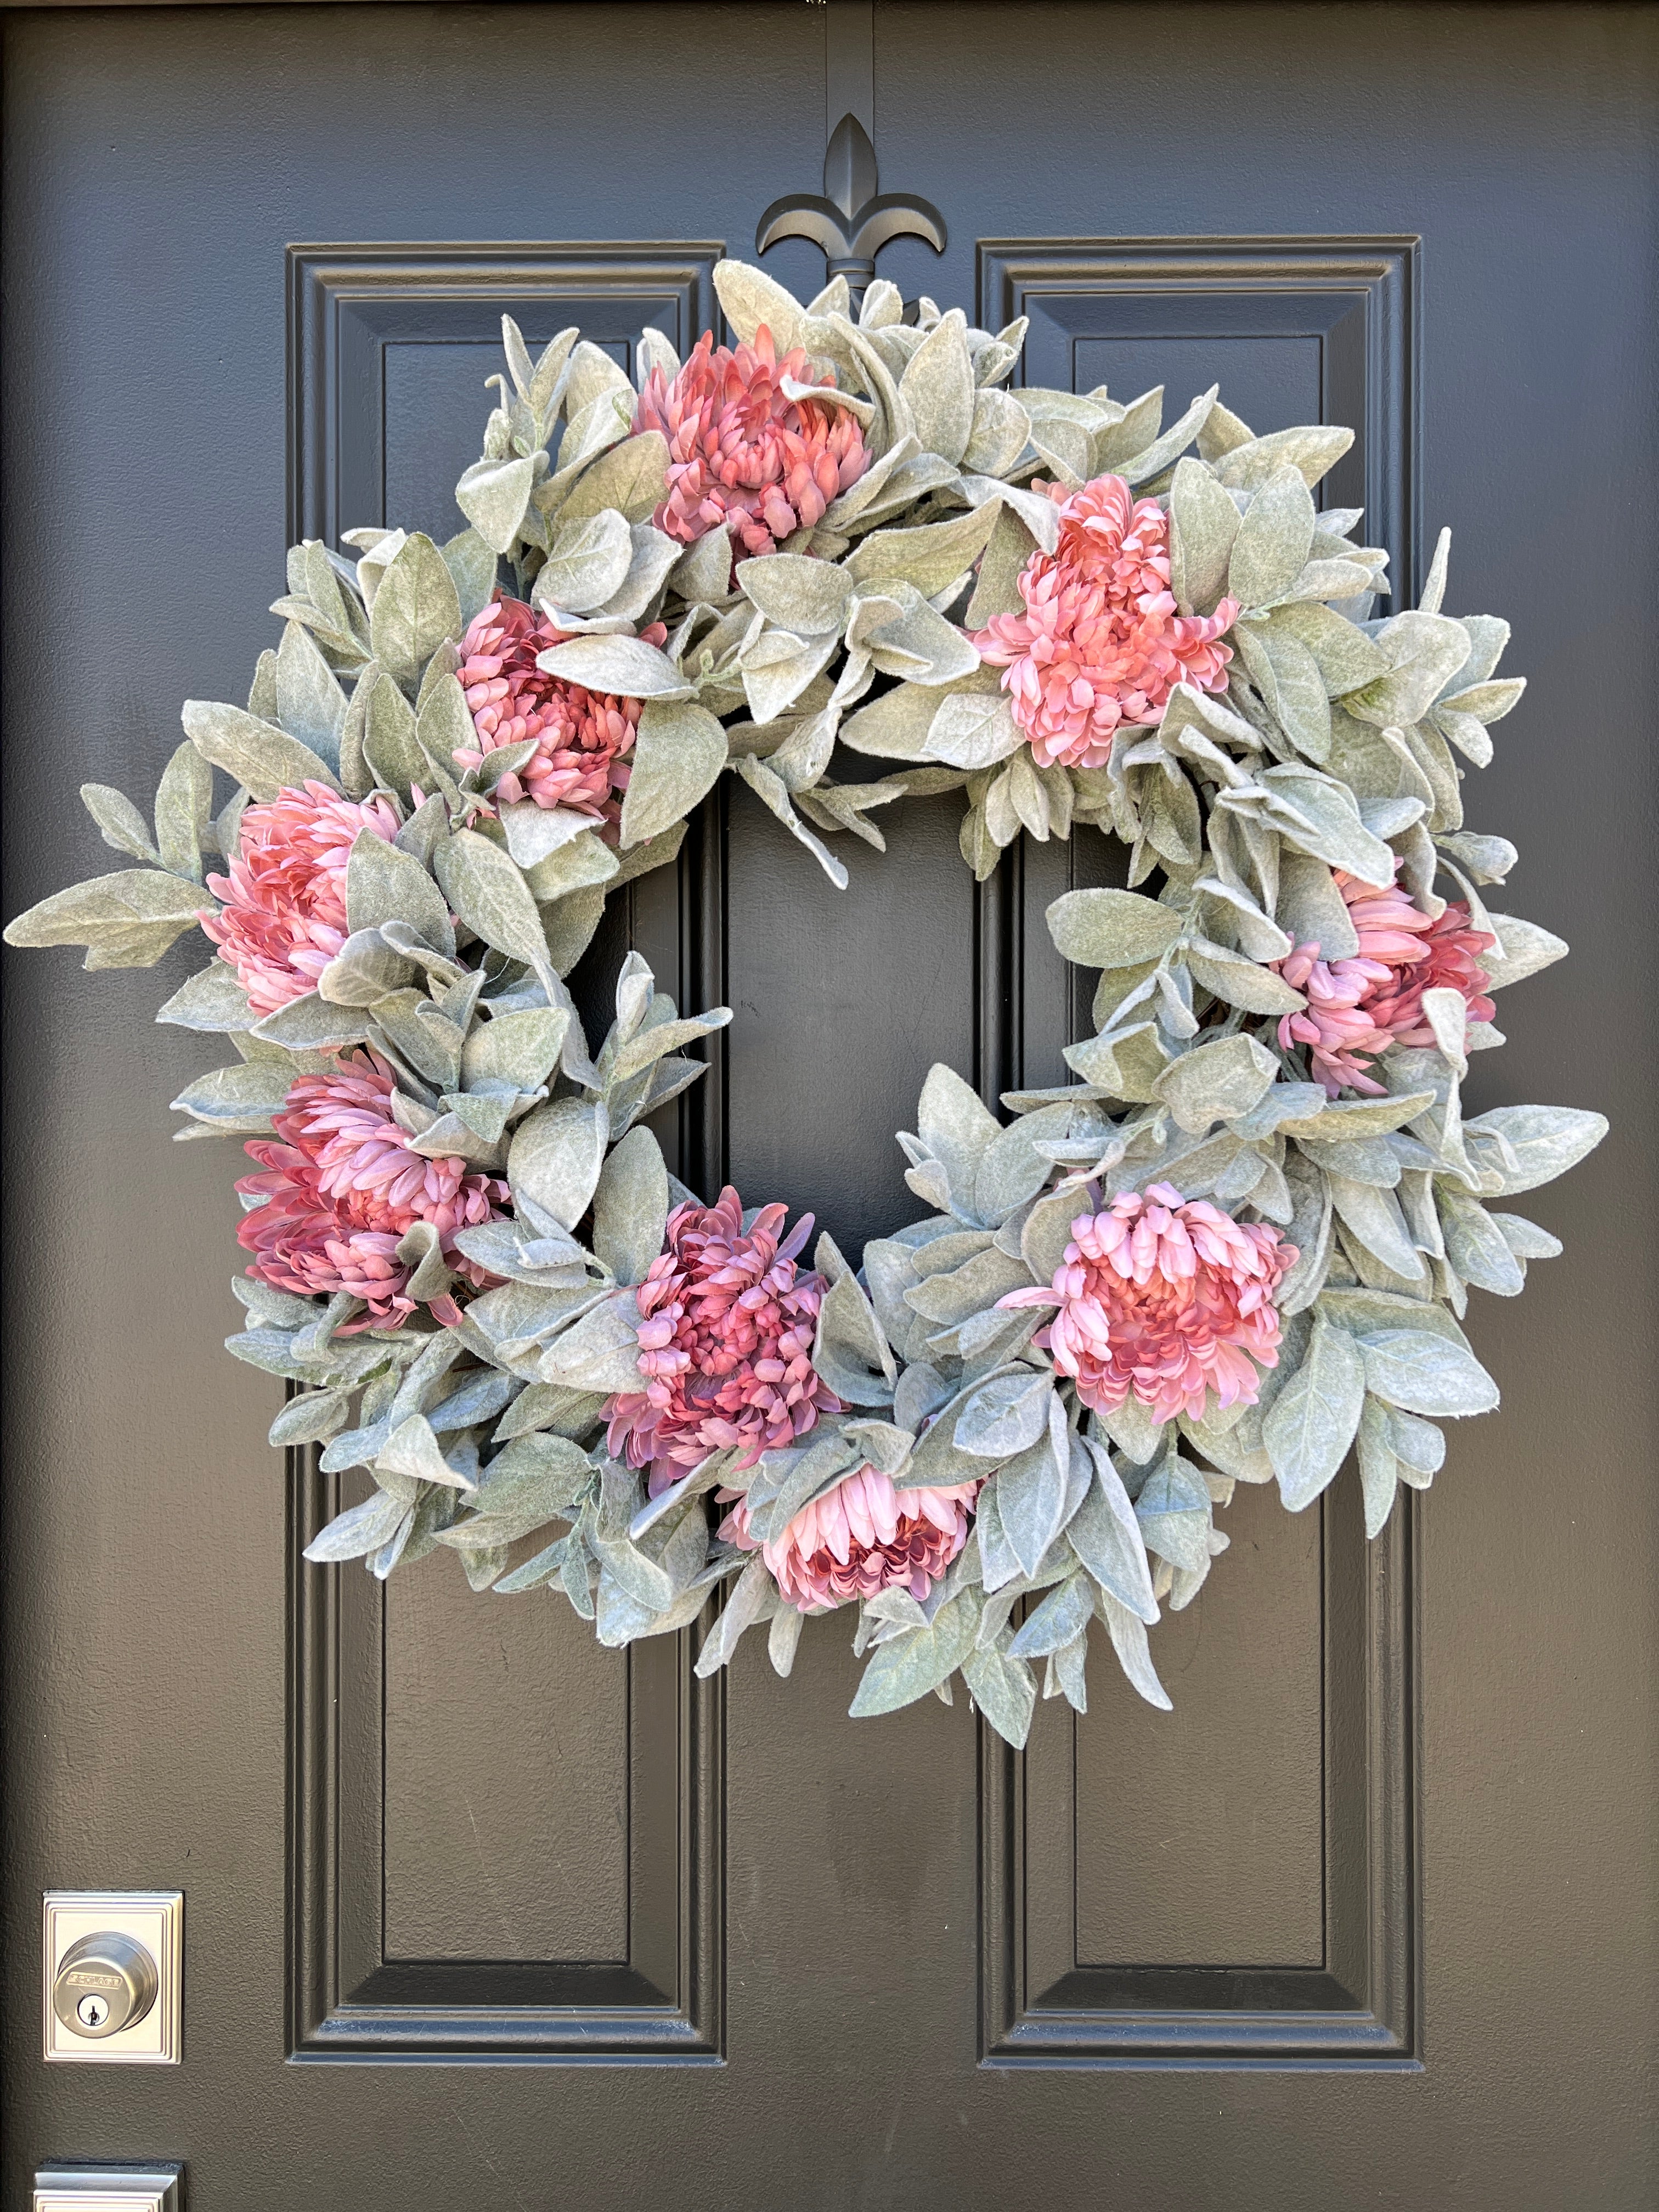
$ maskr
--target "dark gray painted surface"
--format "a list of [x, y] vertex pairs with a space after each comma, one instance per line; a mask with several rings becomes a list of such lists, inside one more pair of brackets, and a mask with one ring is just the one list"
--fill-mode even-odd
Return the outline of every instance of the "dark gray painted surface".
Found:
[[[1078, 1731], [1051, 1706], [1022, 1778], [980, 1751], [975, 1723], [931, 1701], [890, 1721], [843, 1719], [856, 1668], [834, 1628], [777, 1684], [757, 1648], [694, 1710], [673, 1660], [624, 1679], [562, 1622], [497, 1615], [430, 1561], [382, 1623], [352, 1577], [338, 1623], [349, 1676], [326, 1821], [309, 1618], [286, 1612], [283, 1474], [262, 1381], [216, 1350], [231, 1322], [231, 1152], [168, 1146], [164, 1101], [202, 1064], [182, 1033], [149, 1026], [162, 977], [79, 974], [66, 954], [12, 956], [8, 989], [7, 2202], [46, 2156], [183, 2155], [192, 2204], [951, 2208], [1054, 2194], [1198, 2206], [1522, 2208], [1651, 2203], [1659, 2185], [1651, 2078], [1656, 1975], [1651, 928], [1654, 21], [1637, 9], [956, 7], [878, 10], [875, 132], [885, 184], [945, 211], [944, 260], [902, 243], [886, 258], [906, 291], [972, 305], [1041, 251], [977, 241], [1105, 240], [1054, 322], [1113, 387], [1168, 377], [1174, 398], [1209, 380], [1264, 428], [1358, 386], [1390, 447], [1368, 457], [1407, 544], [1412, 493], [1455, 533], [1451, 605], [1512, 619], [1531, 679], [1470, 819], [1521, 844], [1514, 902], [1575, 945], [1502, 1006], [1513, 1042], [1479, 1063], [1476, 1105], [1540, 1097], [1608, 1111], [1604, 1148], [1530, 1206], [1569, 1252], [1516, 1304], [1477, 1300], [1482, 1352], [1504, 1388], [1370, 1583], [1340, 1501], [1322, 1530], [1252, 1495], [1233, 1510], [1234, 1549], [1159, 1649], [1176, 1713], [1136, 1706], [1102, 1656]], [[105, 864], [71, 805], [86, 779], [146, 793], [175, 740], [180, 697], [240, 696], [279, 586], [286, 455], [284, 249], [295, 242], [686, 239], [745, 250], [761, 207], [817, 180], [823, 33], [797, 5], [54, 11], [9, 15], [5, 714], [9, 910]], [[891, 1133], [927, 1062], [1048, 1079], [1070, 995], [1041, 934], [1041, 906], [1104, 848], [1033, 855], [977, 902], [955, 854], [951, 803], [894, 823], [887, 859], [849, 854], [860, 902], [838, 899], [744, 793], [732, 801], [722, 986], [736, 1011], [720, 1109], [686, 1130], [753, 1200], [819, 1206], [847, 1241], [891, 1223], [903, 1201]], [[292, 2022], [316, 2025], [295, 1978], [337, 1927], [342, 1996], [377, 1961], [404, 2014], [437, 2018], [454, 1982], [417, 1963], [448, 1954], [510, 2049], [502, 2007], [555, 1986], [536, 1961], [662, 1986], [726, 2064], [285, 2065]], [[174, 1886], [188, 1892], [185, 2064], [174, 2071], [45, 2069], [37, 2057], [38, 1892], [46, 1886]], [[394, 519], [448, 525], [425, 504], [471, 454], [453, 411], [491, 362], [422, 304], [388, 354], [383, 424]], [[1416, 383], [1354, 368], [1334, 308], [1265, 305], [1239, 258], [1263, 237], [1331, 268], [1355, 239], [1395, 241]], [[640, 894], [633, 923], [654, 960], [718, 976], [720, 830], [708, 825], [701, 874]], [[1210, 2071], [1159, 2062], [1191, 1968], [1238, 2009]], [[1099, 274], [1110, 240], [1191, 238], [1204, 316], [1164, 272], [1143, 297]], [[1261, 2062], [1317, 2045], [1308, 1978], [1375, 1950], [1324, 2067]], [[1036, 2054], [1058, 1989], [1065, 2047], [1131, 2065], [977, 2063]], [[793, 244], [768, 264], [799, 289], [817, 257]], [[329, 1881], [293, 1873], [321, 1836]]]

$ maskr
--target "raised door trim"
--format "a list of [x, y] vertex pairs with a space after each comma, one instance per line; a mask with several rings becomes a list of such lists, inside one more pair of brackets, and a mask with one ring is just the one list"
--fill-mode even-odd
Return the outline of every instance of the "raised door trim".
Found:
[[1103, 301], [1118, 315], [1148, 300], [1186, 319], [1213, 311], [1252, 316], [1259, 335], [1310, 334], [1328, 340], [1325, 396], [1334, 401], [1333, 380], [1363, 376], [1364, 410], [1354, 424], [1364, 457], [1364, 501], [1376, 542], [1390, 547], [1397, 605], [1413, 603], [1420, 528], [1419, 239], [1407, 235], [1308, 237], [983, 240], [977, 247], [979, 319], [993, 329], [1028, 313], [1057, 322], [1066, 334], [1082, 337]]
[[[981, 2062], [1001, 2065], [1415, 2068], [1421, 2045], [1415, 1499], [1403, 1499], [1383, 1537], [1366, 1546], [1356, 1500], [1344, 1489], [1321, 1500], [1323, 1613], [1323, 1962], [1319, 1966], [1093, 1965], [1077, 1960], [1074, 1802], [1076, 1718], [1065, 1713], [1066, 1744], [1016, 1754], [981, 1722]], [[1322, 411], [1358, 430], [1352, 474], [1379, 543], [1389, 546], [1398, 605], [1413, 603], [1419, 546], [1419, 241], [1412, 237], [1291, 239], [987, 240], [978, 245], [978, 321], [989, 329], [1030, 314], [1024, 374], [1071, 386], [1071, 362], [1028, 358], [1089, 336], [1233, 335], [1321, 337]], [[1024, 979], [1028, 868], [1024, 839], [981, 889], [977, 959], [981, 1089], [988, 1099], [1023, 1082], [1027, 1024], [1059, 1017], [1056, 1006], [1030, 1006]], [[1036, 1771], [1042, 1776], [1044, 1828], [1073, 1838], [1059, 1854], [1027, 1850]]]
[[345, 1580], [348, 1571], [308, 1564], [304, 1547], [341, 1508], [341, 1478], [322, 1474], [315, 1446], [289, 1449], [288, 2051], [292, 2060], [718, 2061], [722, 2055], [724, 1972], [724, 1692], [721, 1680], [697, 1681], [691, 1668], [697, 1628], [629, 1648], [628, 1663], [628, 1957], [598, 1961], [386, 1960], [381, 1954], [380, 1677], [363, 1659], [379, 1650], [380, 1594]]
[[400, 337], [432, 337], [435, 321], [449, 334], [477, 339], [495, 336], [501, 312], [521, 301], [602, 302], [657, 324], [683, 355], [715, 318], [713, 268], [726, 250], [719, 240], [668, 243], [296, 244], [288, 247], [289, 436], [288, 491], [289, 542], [318, 537], [336, 546], [340, 530], [384, 520], [381, 466], [385, 346]]
[[[692, 1675], [696, 1630], [635, 1646], [628, 1653], [628, 1955], [623, 1960], [555, 1962], [386, 1960], [383, 1955], [381, 1737], [383, 1605], [367, 1577], [306, 1563], [304, 1547], [341, 1506], [341, 1480], [323, 1475], [313, 1449], [289, 1452], [289, 2053], [297, 2061], [537, 2060], [572, 2063], [720, 2059], [724, 1971], [724, 1687]], [[714, 316], [712, 271], [724, 248], [716, 241], [679, 244], [295, 245], [289, 251], [289, 534], [337, 543], [340, 528], [383, 517], [385, 349], [400, 339], [494, 339], [504, 307], [569, 301], [569, 319], [592, 322], [597, 303], [624, 334], [653, 321], [683, 352]], [[714, 1004], [722, 978], [720, 806], [711, 799], [691, 826], [679, 866], [630, 888], [629, 931], [684, 1003]], [[722, 1164], [721, 1061], [717, 1052], [709, 1078], [680, 1103], [678, 1164], [706, 1177]]]
[[[982, 2063], [1320, 2067], [1338, 2064], [1413, 2070], [1419, 2065], [1416, 1778], [1418, 1519], [1406, 1499], [1382, 1536], [1362, 1551], [1354, 1543], [1358, 1504], [1328, 1497], [1320, 1505], [1324, 1564], [1324, 1964], [1316, 1967], [1103, 1966], [1077, 1964], [1075, 1881], [1034, 1875], [1028, 1844], [1028, 1762], [981, 1723], [981, 2035]], [[1050, 1750], [1045, 1766], [1068, 1778], [1075, 1771], [1076, 1717], [1065, 1713], [1066, 1745]], [[1075, 1817], [1072, 1793], [1064, 1782], [1042, 1810], [1047, 1823], [1064, 1830]]]

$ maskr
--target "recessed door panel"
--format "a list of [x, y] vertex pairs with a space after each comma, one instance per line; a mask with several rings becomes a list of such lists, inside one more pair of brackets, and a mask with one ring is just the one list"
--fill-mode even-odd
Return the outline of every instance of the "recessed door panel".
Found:
[[[1182, 2044], [1243, 2057], [1304, 2040], [1362, 2062], [1411, 2051], [1410, 1759], [1405, 1710], [1409, 1604], [1401, 1580], [1372, 1589], [1375, 1611], [1338, 1602], [1375, 1574], [1357, 1517], [1334, 1494], [1293, 1522], [1272, 1492], [1242, 1491], [1217, 1522], [1231, 1540], [1187, 1613], [1166, 1616], [1151, 1646], [1174, 1712], [1148, 1708], [1105, 1665], [1091, 1672], [1090, 1713], [1076, 1720], [1060, 1700], [1040, 1707], [1023, 1771], [994, 1748], [990, 1764], [1005, 1802], [986, 1815], [991, 1838], [1013, 1823], [1012, 1858], [984, 1893], [988, 2044], [993, 2056], [1133, 2058]], [[1409, 369], [1413, 254], [1401, 240], [1000, 242], [981, 247], [981, 319], [1030, 316], [1024, 374], [1083, 389], [1103, 380], [1122, 400], [1162, 381], [1168, 421], [1208, 384], [1259, 434], [1308, 420], [1342, 421], [1359, 433], [1344, 466], [1372, 515], [1390, 521], [1416, 474]], [[1014, 1081], [1060, 1080], [1060, 1044], [1092, 1033], [1093, 975], [1069, 969], [1052, 947], [1043, 914], [1066, 890], [1126, 882], [1127, 856], [1113, 840], [1086, 830], [1065, 844], [1024, 842], [1008, 859], [1012, 939], [1004, 935]], [[1185, 2020], [1195, 2006], [1228, 2016], [1200, 2031]], [[1396, 576], [1407, 563], [1405, 538], [1387, 537]], [[1368, 1727], [1375, 1701], [1395, 1718], [1393, 1731]]]

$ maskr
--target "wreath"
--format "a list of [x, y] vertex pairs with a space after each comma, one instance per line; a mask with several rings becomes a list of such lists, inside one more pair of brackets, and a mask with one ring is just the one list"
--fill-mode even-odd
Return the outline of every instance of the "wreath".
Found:
[[[1445, 533], [1416, 610], [1372, 618], [1387, 558], [1312, 494], [1352, 434], [1315, 426], [1257, 437], [1209, 391], [1164, 429], [1161, 399], [1008, 388], [1024, 325], [989, 334], [877, 281], [855, 316], [842, 278], [804, 307], [759, 270], [727, 261], [714, 277], [735, 348], [703, 336], [685, 363], [647, 329], [635, 388], [606, 353], [566, 330], [533, 362], [513, 320], [482, 456], [457, 486], [467, 526], [449, 542], [374, 528], [290, 551], [281, 645], [261, 654], [246, 707], [191, 702], [149, 820], [115, 789], [82, 792], [106, 842], [137, 864], [50, 896], [5, 931], [13, 945], [85, 945], [88, 969], [149, 965], [198, 923], [216, 949], [157, 1018], [227, 1038], [237, 1055], [183, 1091], [184, 1135], [246, 1139], [240, 1357], [292, 1386], [270, 1436], [372, 1484], [308, 1551], [386, 1576], [441, 1547], [481, 1591], [559, 1586], [609, 1646], [685, 1628], [723, 1593], [696, 1663], [706, 1676], [760, 1623], [786, 1674], [806, 1615], [849, 1607], [866, 1665], [853, 1714], [888, 1711], [962, 1677], [992, 1726], [1022, 1744], [1037, 1686], [1084, 1710], [1087, 1629], [1099, 1618], [1133, 1687], [1163, 1706], [1146, 1628], [1194, 1596], [1226, 1541], [1213, 1516], [1243, 1480], [1307, 1508], [1355, 1450], [1368, 1534], [1442, 1464], [1441, 1421], [1498, 1404], [1462, 1330], [1470, 1286], [1511, 1296], [1557, 1240], [1501, 1203], [1565, 1171], [1605, 1133], [1598, 1114], [1523, 1105], [1462, 1117], [1468, 1054], [1501, 1043], [1490, 994], [1561, 957], [1558, 938], [1483, 903], [1516, 859], [1506, 840], [1464, 828], [1461, 781], [1523, 686], [1495, 675], [1508, 625], [1444, 614]], [[1075, 1082], [1006, 1097], [1004, 1122], [948, 1067], [931, 1070], [904, 1150], [924, 1216], [848, 1258], [781, 1205], [691, 1192], [671, 1174], [645, 1119], [702, 1072], [690, 1048], [730, 1013], [682, 1014], [631, 953], [596, 1052], [566, 986], [611, 890], [674, 857], [687, 817], [728, 769], [847, 886], [830, 836], [884, 845], [875, 815], [907, 795], [964, 789], [963, 859], [983, 878], [1011, 842], [1099, 828], [1129, 848], [1128, 889], [1071, 891], [1047, 915], [1059, 952], [1099, 975], [1092, 1035], [1065, 1053]], [[873, 781], [831, 779], [848, 755], [898, 764]]]

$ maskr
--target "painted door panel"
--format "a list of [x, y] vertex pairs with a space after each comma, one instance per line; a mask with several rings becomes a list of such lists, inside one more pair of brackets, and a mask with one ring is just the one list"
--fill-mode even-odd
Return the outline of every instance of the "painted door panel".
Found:
[[[881, 3], [875, 11], [874, 122], [884, 187], [926, 195], [945, 214], [938, 257], [895, 245], [884, 273], [994, 326], [1030, 314], [1032, 380], [1222, 395], [1261, 430], [1322, 416], [1361, 433], [1332, 498], [1363, 501], [1407, 586], [1443, 522], [1454, 527], [1451, 604], [1516, 626], [1509, 665], [1531, 678], [1469, 818], [1518, 842], [1517, 903], [1574, 945], [1504, 1008], [1507, 1052], [1476, 1062], [1476, 1109], [1510, 1098], [1599, 1106], [1613, 1135], [1529, 1210], [1568, 1242], [1524, 1300], [1478, 1300], [1474, 1324], [1504, 1410], [1454, 1436], [1449, 1466], [1367, 1550], [1349, 1480], [1291, 1519], [1259, 1492], [1198, 1603], [1158, 1631], [1172, 1715], [1149, 1711], [1097, 1660], [1092, 1711], [1042, 1707], [1028, 1754], [984, 1736], [960, 1698], [857, 1725], [856, 1662], [832, 1623], [781, 1684], [746, 1644], [727, 1682], [692, 1679], [690, 1641], [604, 1652], [556, 1605], [475, 1597], [440, 1556], [385, 1600], [357, 1571], [297, 1562], [337, 1486], [265, 1446], [275, 1386], [225, 1358], [235, 1267], [229, 1147], [166, 1145], [166, 1103], [204, 1063], [189, 1035], [148, 1020], [198, 956], [181, 946], [157, 979], [86, 975], [65, 954], [9, 956], [6, 1172], [10, 1394], [3, 1571], [7, 1680], [8, 2203], [46, 2158], [185, 2160], [195, 2212], [784, 2204], [951, 2212], [1034, 2197], [1322, 2212], [1353, 2204], [1625, 2211], [1659, 2194], [1650, 2067], [1656, 1972], [1650, 580], [1656, 573], [1652, 228], [1655, 19], [1620, 8], [1103, 8]], [[335, 537], [361, 521], [447, 530], [509, 305], [532, 340], [579, 320], [622, 359], [649, 319], [686, 346], [709, 319], [721, 247], [748, 256], [760, 211], [823, 159], [823, 12], [794, 1], [495, 9], [379, 5], [12, 10], [7, 14], [5, 670], [8, 911], [94, 870], [103, 851], [72, 793], [82, 780], [147, 790], [188, 696], [237, 697], [271, 635], [285, 531]], [[684, 1000], [735, 1010], [704, 1093], [679, 1117], [681, 1172], [812, 1208], [844, 1246], [906, 1219], [897, 1129], [929, 1064], [948, 1060], [992, 1095], [1057, 1078], [1061, 1045], [1087, 1027], [1042, 908], [1073, 884], [1121, 881], [1105, 842], [1028, 846], [975, 891], [957, 852], [952, 798], [893, 811], [841, 895], [743, 788], [711, 803], [677, 872], [642, 880], [607, 920], [582, 981], [597, 1004], [630, 939]], [[45, 2068], [36, 2020], [40, 1893], [45, 1887], [183, 1887], [187, 1893], [185, 2063], [177, 2069]], [[804, 294], [822, 257], [781, 245], [766, 264]]]

